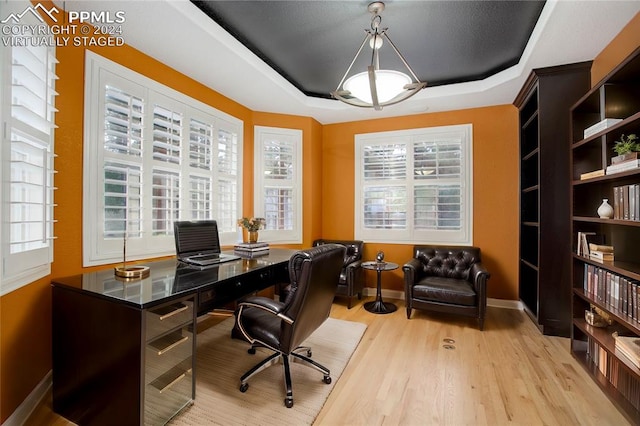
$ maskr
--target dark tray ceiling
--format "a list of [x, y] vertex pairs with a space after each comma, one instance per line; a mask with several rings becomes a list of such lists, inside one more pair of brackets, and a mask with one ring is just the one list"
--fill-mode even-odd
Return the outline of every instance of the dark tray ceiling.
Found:
[[[483, 79], [518, 63], [544, 6], [544, 1], [397, 1], [385, 1], [386, 8], [382, 14], [382, 26], [389, 28], [388, 34], [421, 80], [432, 86], [465, 82]], [[335, 89], [364, 38], [364, 30], [370, 28], [371, 15], [367, 10], [368, 1], [192, 1], [196, 6], [305, 94], [318, 97], [330, 97], [329, 92]], [[388, 46], [381, 50], [381, 68], [406, 70]], [[352, 70], [356, 72], [365, 71], [369, 56], [363, 54]]]

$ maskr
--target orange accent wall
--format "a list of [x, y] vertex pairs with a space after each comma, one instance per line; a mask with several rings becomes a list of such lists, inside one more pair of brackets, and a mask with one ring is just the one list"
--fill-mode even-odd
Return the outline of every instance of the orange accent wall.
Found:
[[596, 85], [610, 72], [636, 49], [640, 46], [640, 13], [637, 13], [631, 20], [611, 42], [596, 57], [593, 62], [591, 72], [591, 84], [593, 88]]
[[[259, 125], [302, 129], [304, 134], [303, 219], [303, 244], [295, 246], [309, 246], [315, 237], [350, 238], [353, 234], [353, 185], [354, 179], [353, 134], [464, 123], [473, 123], [474, 149], [474, 242], [482, 248], [485, 261], [492, 275], [489, 285], [489, 297], [517, 300], [517, 116], [515, 107], [509, 105], [322, 126], [312, 118], [254, 112], [172, 69], [129, 46], [91, 49], [99, 54], [234, 116], [244, 121], [243, 202], [245, 215], [253, 214], [253, 125]], [[57, 156], [56, 197], [56, 239], [52, 275], [0, 297], [0, 423], [5, 421], [34, 389], [51, 368], [51, 277], [80, 273], [90, 269], [82, 269], [82, 168], [84, 49], [79, 47], [60, 47], [57, 52], [59, 61], [56, 105], [58, 109], [55, 148]], [[593, 70], [595, 81], [605, 74], [639, 44], [637, 16], [594, 61]], [[389, 260], [401, 263], [410, 257], [411, 246], [367, 244], [364, 257], [372, 258], [378, 249], [384, 250]], [[384, 276], [384, 288], [402, 290], [401, 271], [394, 272]], [[46, 7], [54, 6], [51, 1], [39, 1]], [[369, 276], [368, 285], [374, 286], [373, 276]]]
[[[473, 223], [473, 242], [482, 249], [483, 262], [491, 273], [488, 288], [489, 297], [514, 300], [518, 298], [517, 278], [518, 236], [518, 124], [517, 109], [512, 104], [492, 107], [438, 113], [414, 115], [394, 118], [343, 123], [324, 126], [323, 145], [323, 213], [322, 234], [324, 238], [352, 239], [354, 234], [354, 201], [355, 197], [354, 178], [354, 138], [356, 134], [471, 123], [473, 127]], [[363, 256], [367, 259], [373, 259], [378, 250], [384, 250], [386, 260], [401, 265], [411, 258], [413, 245], [366, 243]], [[399, 269], [383, 275], [383, 288], [403, 291], [403, 272]], [[375, 274], [367, 272], [367, 286], [375, 287]]]

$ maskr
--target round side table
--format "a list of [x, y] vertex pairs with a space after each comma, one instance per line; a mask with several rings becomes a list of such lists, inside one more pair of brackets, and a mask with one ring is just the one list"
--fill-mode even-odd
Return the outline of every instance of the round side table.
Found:
[[377, 273], [377, 289], [375, 301], [367, 302], [363, 305], [367, 311], [378, 314], [384, 314], [391, 313], [397, 310], [397, 308], [393, 303], [387, 302], [383, 302], [381, 292], [381, 275], [383, 271], [390, 271], [398, 268], [398, 264], [388, 262], [384, 262], [368, 261], [370, 262], [365, 262], [361, 265], [364, 269], [375, 270]]

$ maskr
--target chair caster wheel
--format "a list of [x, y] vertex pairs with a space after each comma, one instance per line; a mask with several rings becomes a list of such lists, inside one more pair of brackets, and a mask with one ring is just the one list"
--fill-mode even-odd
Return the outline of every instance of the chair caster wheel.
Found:
[[329, 376], [324, 376], [323, 381], [326, 384], [330, 384], [332, 381], [331, 377]]
[[293, 405], [293, 399], [285, 398], [284, 403], [286, 407], [287, 408], [291, 408]]
[[252, 355], [254, 355], [256, 353], [256, 349], [253, 347], [252, 347], [248, 349], [247, 352]]
[[249, 386], [249, 384], [247, 383], [242, 383], [239, 388], [239, 389], [242, 393], [246, 392]]

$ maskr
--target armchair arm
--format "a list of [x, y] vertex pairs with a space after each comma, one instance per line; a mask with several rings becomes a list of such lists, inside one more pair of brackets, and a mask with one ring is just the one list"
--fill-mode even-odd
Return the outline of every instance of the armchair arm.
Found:
[[243, 315], [242, 314], [243, 307], [252, 307], [261, 309], [274, 315], [282, 319], [289, 324], [293, 324], [293, 319], [281, 313], [284, 311], [285, 305], [284, 303], [265, 297], [259, 296], [253, 296], [245, 299], [238, 304], [239, 310], [239, 316]]
[[359, 293], [363, 291], [364, 285], [364, 271], [362, 267], [362, 260], [355, 260], [347, 265], [345, 268], [346, 278], [346, 284], [348, 287], [348, 294]]
[[411, 289], [420, 275], [422, 270], [422, 263], [418, 258], [413, 258], [406, 262], [402, 267], [404, 275], [405, 293], [406, 300], [409, 300], [411, 297]]
[[486, 309], [487, 290], [486, 292], [487, 281], [490, 277], [490, 273], [485, 269], [482, 263], [475, 263], [472, 267], [469, 273], [469, 279], [474, 286], [478, 299], [478, 303], [481, 315], [482, 318]]
[[479, 290], [478, 285], [486, 285], [486, 281], [490, 278], [490, 274], [482, 264], [483, 263], [474, 263], [469, 273], [469, 280], [473, 283], [477, 293]]

